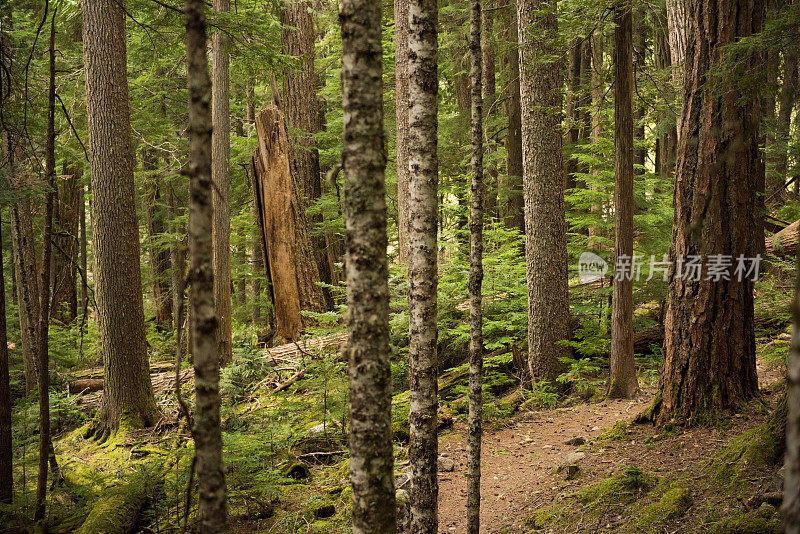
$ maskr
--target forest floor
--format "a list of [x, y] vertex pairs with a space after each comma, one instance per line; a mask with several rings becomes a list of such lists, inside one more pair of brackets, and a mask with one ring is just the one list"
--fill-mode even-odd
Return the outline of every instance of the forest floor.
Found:
[[[566, 508], [572, 505], [568, 498], [612, 476], [628, 466], [636, 466], [644, 472], [658, 475], [695, 474], [704, 479], [704, 469], [712, 458], [736, 437], [762, 423], [776, 399], [771, 387], [784, 377], [784, 368], [759, 362], [758, 369], [764, 405], [752, 406], [719, 427], [659, 430], [650, 425], [631, 424], [632, 420], [652, 403], [656, 390], [653, 385], [645, 386], [633, 400], [614, 400], [519, 414], [499, 428], [485, 430], [482, 443], [481, 532], [491, 533], [554, 532], [596, 532], [617, 531], [620, 524], [634, 522], [637, 518], [614, 514], [610, 504], [606, 513], [590, 514], [577, 505], [572, 511], [573, 521], [563, 521], [555, 528], [538, 528], [534, 519], [536, 511], [561, 500]], [[451, 432], [440, 438], [440, 455], [454, 461], [454, 471], [440, 473], [440, 533], [466, 532], [466, 424], [456, 423]], [[635, 528], [634, 532], [694, 532], [705, 530], [697, 524], [705, 519], [700, 506], [691, 506], [667, 528]], [[574, 463], [579, 466], [579, 475], [571, 480], [557, 469], [569, 453], [584, 455]], [[695, 486], [694, 503], [713, 499], [721, 506], [725, 499], [714, 487], [702, 488]], [[773, 478], [770, 467], [760, 476], [766, 487]], [[733, 501], [741, 501], [741, 497], [733, 496]]]

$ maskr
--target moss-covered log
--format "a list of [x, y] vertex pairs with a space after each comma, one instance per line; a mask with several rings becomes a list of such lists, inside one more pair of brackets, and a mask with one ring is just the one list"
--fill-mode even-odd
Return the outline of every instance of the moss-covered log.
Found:
[[81, 527], [77, 530], [75, 534], [127, 534], [133, 531], [142, 510], [147, 500], [148, 494], [148, 485], [137, 482], [133, 482], [115, 487], [103, 493], [93, 507], [89, 515]]

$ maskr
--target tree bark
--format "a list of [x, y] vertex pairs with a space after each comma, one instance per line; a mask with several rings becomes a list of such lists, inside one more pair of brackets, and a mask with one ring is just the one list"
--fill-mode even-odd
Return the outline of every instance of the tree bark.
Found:
[[145, 155], [145, 164], [153, 174], [148, 180], [147, 189], [147, 202], [146, 211], [147, 219], [148, 247], [152, 271], [152, 288], [156, 313], [155, 317], [156, 327], [159, 332], [169, 332], [172, 328], [172, 303], [169, 279], [170, 263], [170, 251], [156, 241], [167, 231], [165, 209], [162, 204], [161, 187], [160, 179], [155, 171], [155, 162]]
[[345, 205], [347, 307], [350, 417], [350, 475], [352, 490], [353, 519], [352, 524], [354, 534], [393, 534], [396, 530], [391, 418], [391, 393], [389, 351], [389, 305], [385, 179], [386, 158], [384, 148], [383, 120], [381, 4], [367, 0], [345, 0], [339, 13], [343, 43], [342, 66], [344, 140], [342, 159], [345, 181]]
[[55, 65], [55, 21], [57, 12], [54, 8], [51, 18], [49, 49], [49, 77], [46, 142], [45, 147], [45, 176], [46, 184], [49, 189], [46, 195], [46, 209], [44, 218], [41, 277], [41, 300], [39, 308], [38, 328], [39, 338], [39, 368], [38, 391], [39, 415], [39, 440], [38, 469], [35, 520], [41, 524], [45, 518], [45, 501], [47, 489], [48, 462], [51, 449], [49, 387], [49, 352], [50, 290], [52, 267], [51, 258], [53, 231], [53, 218], [55, 199], [55, 109], [56, 90], [55, 81], [56, 74]]
[[198, 532], [202, 534], [224, 533], [227, 519], [226, 485], [222, 454], [222, 441], [220, 423], [219, 364], [217, 328], [219, 323], [215, 310], [213, 271], [213, 213], [211, 83], [208, 75], [205, 3], [200, 0], [186, 0], [184, 18], [186, 33], [187, 78], [189, 93], [189, 159], [185, 172], [190, 180], [189, 229], [190, 278], [191, 282], [190, 299], [193, 311], [192, 323], [195, 382], [195, 412], [193, 432], [199, 491]]
[[38, 335], [36, 331], [36, 326], [39, 314], [39, 284], [37, 278], [37, 263], [33, 235], [31, 206], [29, 198], [22, 198], [11, 209], [11, 225], [14, 268], [16, 272], [18, 301], [25, 376], [26, 394], [33, 392], [38, 382]]
[[86, 83], [88, 128], [91, 152], [91, 172], [93, 249], [95, 261], [94, 276], [100, 338], [99, 348], [104, 360], [106, 386], [101, 413], [103, 433], [115, 431], [123, 424], [126, 428], [148, 426], [154, 422], [156, 409], [151, 386], [146, 346], [140, 264], [139, 228], [136, 214], [134, 176], [134, 154], [132, 148], [128, 94], [125, 13], [124, 3], [113, 0], [87, 0], [82, 3], [83, 35]]
[[[709, 72], [727, 58], [726, 46], [761, 30], [765, 15], [764, 4], [754, 4], [741, 0], [692, 0], [690, 5], [694, 22], [686, 53], [687, 75], [683, 98], [683, 130], [679, 143], [671, 253], [672, 262], [695, 255], [707, 260], [715, 255], [728, 255], [734, 263], [718, 281], [705, 274], [700, 280], [671, 273], [666, 318], [665, 360], [661, 381], [662, 404], [657, 421], [663, 425], [673, 420], [694, 424], [711, 421], [719, 409], [734, 409], [757, 394], [758, 386], [755, 364], [755, 350], [752, 277], [734, 271], [738, 257], [754, 257], [759, 241], [755, 193], [759, 174], [759, 98], [743, 104], [741, 87], [733, 80], [723, 80], [719, 86], [709, 79]], [[736, 58], [743, 69], [755, 70], [758, 63], [752, 54]]]
[[[779, 108], [777, 120], [777, 133], [776, 137], [778, 154], [775, 159], [775, 166], [773, 170], [775, 176], [774, 187], [783, 187], [789, 177], [787, 171], [789, 135], [792, 113], [796, 104], [798, 92], [798, 53], [786, 52], [784, 56], [784, 73], [779, 100]], [[782, 194], [779, 199], [786, 197]]]
[[562, 156], [561, 107], [561, 84], [563, 80], [559, 61], [545, 60], [542, 56], [558, 57], [558, 45], [553, 40], [558, 31], [555, 0], [518, 0], [518, 17], [521, 57], [521, 95], [522, 109], [526, 110], [522, 118], [523, 156], [523, 180], [525, 193], [526, 245], [526, 263], [528, 294], [528, 357], [532, 377], [554, 380], [564, 365], [559, 359], [570, 355], [570, 349], [559, 342], [569, 339], [569, 316], [564, 189], [565, 179]]
[[469, 40], [471, 64], [471, 125], [472, 131], [470, 233], [470, 250], [469, 297], [470, 301], [469, 320], [470, 339], [469, 344], [469, 375], [468, 440], [467, 449], [468, 459], [467, 482], [467, 534], [478, 534], [480, 527], [480, 491], [481, 467], [483, 352], [482, 310], [483, 250], [483, 218], [484, 214], [483, 199], [484, 188], [483, 179], [483, 129], [482, 72], [483, 68], [481, 4], [480, 0], [470, 0], [470, 35]]
[[[601, 30], [595, 30], [592, 36], [592, 57], [591, 90], [591, 108], [592, 112], [591, 121], [591, 136], [592, 144], [599, 147], [603, 130], [603, 124], [602, 113], [604, 101], [604, 48], [603, 35]], [[598, 236], [602, 234], [602, 229], [598, 227], [591, 227], [589, 230], [589, 236]], [[591, 211], [600, 216], [603, 208], [599, 203], [591, 206]], [[602, 169], [596, 168], [592, 172], [592, 176], [599, 177]], [[595, 190], [598, 186], [593, 184], [592, 186]]]
[[438, 0], [409, 0], [409, 165], [410, 169], [409, 186], [409, 318], [410, 334], [409, 353], [410, 375], [410, 437], [409, 456], [411, 467], [411, 532], [415, 534], [436, 534], [438, 530], [438, 457], [437, 415], [438, 407], [437, 384], [437, 275], [438, 179], [437, 132], [438, 76], [437, 71], [438, 39]]
[[57, 245], [54, 256], [53, 300], [52, 309], [52, 319], [63, 325], [69, 325], [76, 318], [78, 309], [77, 294], [78, 240], [78, 185], [82, 172], [80, 166], [64, 164], [63, 174], [58, 184], [57, 204], [54, 211], [55, 225], [54, 238]]
[[[223, 32], [215, 31], [212, 38], [212, 119], [213, 123], [212, 144], [212, 174], [213, 222], [212, 227], [215, 310], [219, 323], [217, 331], [218, 352], [221, 363], [225, 364], [232, 360], [231, 287], [230, 258], [230, 173], [229, 169], [230, 151], [229, 78], [229, 54], [227, 50], [227, 38]], [[214, 0], [213, 7], [216, 13], [227, 13], [230, 8], [230, 0]]]
[[792, 311], [794, 326], [789, 351], [789, 360], [787, 376], [788, 385], [787, 398], [786, 448], [784, 464], [785, 468], [782, 509], [784, 521], [783, 525], [786, 534], [800, 534], [800, 254], [796, 254], [796, 267], [794, 299], [792, 303]]
[[408, 18], [409, 0], [394, 0], [395, 33], [395, 84], [396, 106], [396, 151], [397, 197], [398, 251], [398, 258], [401, 263], [407, 263], [408, 258], [409, 196], [408, 187], [409, 179], [408, 156], [409, 98], [408, 61]]
[[257, 191], [256, 197], [261, 215], [259, 220], [265, 247], [266, 268], [274, 295], [274, 309], [276, 320], [276, 337], [288, 340], [298, 340], [308, 320], [300, 315], [301, 310], [323, 312], [326, 308], [325, 295], [317, 284], [321, 279], [312, 252], [302, 200], [302, 188], [290, 170], [289, 157], [290, 149], [282, 114], [275, 106], [267, 106], [256, 115], [256, 128], [258, 135], [258, 148], [253, 158], [254, 179]]
[[9, 362], [6, 321], [6, 304], [5, 281], [2, 257], [2, 221], [0, 221], [0, 503], [11, 504], [13, 497], [13, 454], [12, 439], [11, 398], [9, 368]]
[[634, 157], [633, 139], [634, 135], [633, 108], [632, 7], [629, 1], [621, 0], [614, 6], [615, 22], [614, 74], [615, 80], [615, 183], [614, 196], [615, 218], [615, 254], [617, 270], [613, 286], [611, 342], [611, 373], [608, 394], [609, 398], [632, 398], [638, 389], [633, 342], [633, 271], [620, 270], [620, 264], [626, 259], [633, 260], [633, 223], [634, 201], [633, 195]]
[[505, 220], [508, 227], [519, 229], [520, 233], [525, 234], [524, 197], [522, 180], [523, 170], [521, 98], [520, 93], [520, 72], [518, 38], [517, 10], [515, 4], [512, 8], [511, 18], [508, 28], [510, 45], [507, 53], [506, 60], [508, 67], [508, 81], [506, 99], [506, 114], [508, 118], [508, 130], [505, 141], [507, 157], [507, 185], [508, 197], [505, 202], [506, 206]]
[[[688, 35], [690, 30], [689, 25], [690, 0], [666, 0], [668, 35], [668, 40], [670, 51], [671, 64], [673, 68], [673, 83], [679, 91], [683, 89], [685, 75], [684, 62], [686, 52]], [[677, 135], [679, 139], [682, 135], [682, 119], [683, 113], [679, 110], [677, 114]]]
[[490, 0], [482, 10], [481, 17], [482, 84], [483, 98], [483, 108], [485, 112], [481, 115], [485, 125], [482, 130], [484, 137], [484, 150], [487, 155], [485, 163], [485, 174], [483, 182], [484, 192], [484, 212], [493, 217], [499, 217], [498, 200], [498, 182], [499, 174], [497, 162], [493, 155], [496, 150], [496, 141], [491, 129], [490, 121], [495, 112], [495, 107], [497, 102], [496, 91], [495, 41], [494, 32], [494, 13], [492, 9], [494, 5]]

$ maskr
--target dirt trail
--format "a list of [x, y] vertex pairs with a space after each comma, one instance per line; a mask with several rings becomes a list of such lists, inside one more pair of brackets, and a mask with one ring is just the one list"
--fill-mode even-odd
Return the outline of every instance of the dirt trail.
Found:
[[[651, 427], [633, 432], [626, 447], [610, 447], [590, 454], [580, 464], [585, 474], [576, 482], [565, 482], [563, 474], [556, 474], [556, 469], [566, 455], [577, 450], [580, 446], [565, 444], [573, 438], [582, 437], [587, 443], [598, 438], [607, 429], [619, 421], [629, 422], [650, 404], [656, 391], [656, 387], [647, 387], [631, 400], [610, 400], [599, 403], [520, 414], [513, 420], [508, 428], [484, 432], [482, 443], [481, 518], [481, 532], [488, 534], [525, 532], [524, 523], [536, 507], [545, 505], [561, 493], [569, 493], [586, 484], [588, 479], [595, 479], [623, 465], [648, 461], [666, 468], [681, 470], [690, 463], [705, 458], [732, 436], [713, 429], [691, 429], [677, 434], [673, 440], [693, 443], [683, 453], [662, 455], [642, 447], [643, 434], [655, 432]], [[439, 529], [440, 534], [461, 533], [466, 532], [466, 425], [461, 423], [449, 434], [440, 436], [440, 455], [454, 460], [455, 468], [452, 472], [440, 472]], [[784, 369], [758, 361], [757, 369], [762, 390], [784, 376]]]
[[[633, 400], [611, 401], [595, 404], [584, 404], [573, 407], [529, 413], [516, 418], [512, 427], [484, 434], [482, 445], [481, 516], [481, 532], [494, 533], [506, 528], [513, 533], [524, 523], [525, 517], [517, 517], [531, 497], [543, 492], [554, 490], [561, 477], [553, 473], [565, 456], [579, 448], [564, 442], [576, 437], [583, 437], [587, 441], [598, 438], [605, 429], [622, 420], [629, 420], [646, 407], [652, 398], [652, 392], [644, 392]], [[454, 432], [440, 438], [440, 454], [455, 461], [455, 471], [439, 474], [440, 487], [440, 533], [463, 533], [466, 528], [466, 438], [463, 427], [457, 427]]]

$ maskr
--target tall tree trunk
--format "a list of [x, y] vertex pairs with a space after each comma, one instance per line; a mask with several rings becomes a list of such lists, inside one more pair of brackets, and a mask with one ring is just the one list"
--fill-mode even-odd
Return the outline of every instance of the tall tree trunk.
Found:
[[[674, 114], [670, 111], [666, 111], [658, 116], [660, 134], [657, 140], [656, 153], [656, 172], [659, 178], [659, 190], [668, 182], [673, 173], [675, 167], [677, 144], [677, 134], [676, 127], [672, 125]], [[668, 40], [668, 30], [666, 26], [666, 11], [662, 10], [653, 17], [654, 34], [653, 39], [653, 52], [656, 69], [665, 69], [670, 68], [671, 64], [670, 50]], [[667, 94], [666, 101], [670, 106], [674, 100], [668, 87], [664, 87]]]
[[88, 294], [88, 265], [87, 242], [86, 215], [86, 205], [85, 187], [82, 182], [79, 184], [78, 199], [78, 208], [79, 212], [78, 216], [79, 226], [79, 249], [81, 281], [80, 302], [80, 309], [82, 314], [87, 314], [89, 301]]
[[792, 304], [792, 311], [794, 326], [789, 351], [789, 362], [787, 372], [788, 387], [787, 396], [786, 451], [784, 463], [785, 469], [782, 510], [783, 514], [785, 534], [800, 534], [800, 247], [796, 259], [796, 266], [794, 296]]
[[[757, 188], [759, 157], [759, 98], [743, 103], [741, 87], [733, 80], [723, 80], [721, 86], [709, 80], [709, 73], [728, 57], [727, 45], [761, 31], [765, 13], [764, 4], [753, 4], [743, 0], [691, 0], [691, 8], [694, 24], [686, 51], [687, 75], [683, 98], [683, 133], [680, 137], [674, 205], [675, 214], [672, 235], [671, 258], [674, 262], [696, 254], [709, 263], [724, 256], [734, 263], [717, 280], [707, 274], [700, 281], [688, 276], [673, 276], [669, 287], [666, 317], [665, 359], [661, 381], [661, 404], [658, 422], [663, 424], [675, 420], [698, 424], [713, 419], [716, 410], [738, 407], [757, 393], [753, 307], [753, 276], [739, 270], [740, 258], [753, 257], [759, 241], [755, 192]], [[737, 57], [740, 68], [753, 71], [757, 68], [755, 56]], [[753, 267], [752, 262], [740, 261], [746, 267]]]
[[495, 42], [494, 31], [494, 13], [491, 9], [494, 5], [490, 0], [482, 11], [482, 20], [481, 43], [482, 57], [483, 107], [486, 111], [483, 118], [486, 124], [483, 134], [485, 138], [485, 145], [484, 149], [487, 154], [485, 165], [484, 192], [484, 211], [490, 216], [499, 218], [498, 203], [498, 179], [499, 175], [497, 163], [493, 155], [496, 150], [496, 142], [490, 128], [489, 120], [496, 112], [495, 107], [497, 103], [496, 90]]
[[99, 348], [104, 360], [105, 384], [101, 414], [102, 433], [115, 431], [123, 425], [126, 429], [150, 425], [155, 421], [156, 410], [150, 378], [146, 346], [140, 264], [139, 229], [136, 212], [134, 178], [134, 155], [131, 142], [128, 92], [125, 17], [124, 3], [116, 0], [85, 0], [82, 4], [84, 54], [85, 60], [88, 128], [91, 151], [91, 171], [93, 248], [95, 263], [94, 275], [100, 343]]
[[[591, 108], [592, 112], [591, 121], [591, 136], [592, 144], [599, 147], [603, 130], [603, 124], [602, 113], [604, 101], [604, 44], [602, 30], [596, 29], [592, 36], [592, 62], [591, 85]], [[598, 227], [593, 227], [589, 229], [589, 236], [598, 236], [602, 234], [602, 228]], [[591, 211], [599, 216], [604, 208], [599, 203], [591, 206]], [[600, 178], [601, 168], [595, 168], [592, 172], [593, 176]], [[593, 184], [593, 189], [597, 189], [597, 185]]]
[[202, 534], [224, 533], [227, 519], [227, 495], [222, 453], [222, 441], [220, 423], [219, 366], [217, 329], [219, 324], [215, 309], [213, 274], [213, 247], [212, 226], [213, 212], [211, 84], [208, 74], [205, 4], [202, 0], [186, 0], [184, 19], [186, 34], [187, 77], [189, 93], [189, 161], [185, 171], [190, 180], [189, 229], [190, 276], [191, 281], [190, 298], [193, 314], [191, 323], [195, 379], [195, 415], [193, 432], [199, 491], [198, 532]]
[[409, 317], [410, 335], [409, 352], [410, 374], [410, 437], [409, 456], [411, 467], [411, 532], [415, 534], [436, 534], [438, 530], [438, 446], [437, 423], [438, 397], [437, 372], [437, 281], [438, 173], [437, 140], [438, 119], [437, 113], [438, 91], [437, 57], [438, 53], [438, 0], [409, 0], [409, 50], [414, 52], [409, 54], [409, 186]]
[[[153, 172], [147, 183], [147, 201], [146, 212], [147, 218], [148, 248], [152, 270], [152, 288], [156, 313], [155, 317], [156, 327], [159, 332], [169, 332], [172, 328], [172, 304], [170, 282], [168, 278], [170, 270], [170, 251], [157, 241], [167, 231], [166, 224], [166, 211], [162, 200], [161, 189], [161, 183], [157, 172]], [[145, 164], [150, 167], [149, 171], [155, 171], [155, 165], [151, 155], [145, 155]]]
[[543, 56], [558, 57], [558, 46], [552, 38], [558, 31], [555, 0], [518, 0], [518, 19], [521, 55], [521, 95], [522, 109], [529, 110], [522, 116], [523, 156], [523, 181], [525, 194], [526, 244], [526, 264], [528, 292], [528, 358], [532, 376], [552, 380], [559, 375], [563, 364], [559, 358], [569, 356], [570, 350], [560, 342], [569, 339], [569, 316], [564, 188], [565, 180], [562, 155], [561, 110], [561, 87], [562, 77], [559, 61], [543, 60]]
[[482, 62], [481, 35], [481, 0], [470, 0], [470, 35], [469, 39], [471, 63], [471, 126], [472, 130], [470, 231], [469, 316], [470, 339], [469, 344], [469, 385], [467, 497], [467, 534], [478, 534], [480, 527], [480, 491], [481, 467], [483, 352], [482, 310], [483, 250], [483, 188], [483, 141]]
[[508, 182], [506, 186], [508, 193], [505, 218], [506, 224], [509, 228], [517, 228], [523, 235], [525, 231], [524, 200], [522, 179], [523, 171], [521, 98], [520, 93], [520, 70], [519, 57], [517, 12], [516, 5], [512, 6], [511, 18], [508, 28], [510, 45], [506, 58], [508, 69], [508, 81], [506, 99], [506, 114], [508, 118], [508, 131], [506, 136], [507, 170]]
[[37, 277], [37, 263], [33, 237], [31, 201], [27, 198], [19, 200], [11, 209], [11, 225], [14, 266], [16, 273], [21, 335], [23, 352], [25, 384], [27, 394], [33, 393], [38, 382], [38, 335], [36, 329], [37, 322], [39, 315], [39, 285]]
[[[212, 38], [213, 83], [212, 88], [212, 117], [213, 125], [212, 144], [213, 222], [212, 227], [215, 310], [219, 323], [217, 331], [218, 352], [220, 360], [223, 364], [232, 360], [231, 286], [230, 259], [230, 173], [229, 169], [230, 151], [229, 78], [229, 54], [227, 50], [227, 38], [223, 32], [215, 31]], [[213, 5], [215, 13], [224, 13], [230, 10], [230, 0], [214, 0]]]
[[78, 184], [82, 173], [80, 166], [64, 164], [62, 177], [58, 184], [57, 204], [54, 211], [55, 236], [56, 249], [54, 256], [54, 267], [52, 318], [65, 326], [73, 322], [77, 314], [77, 285], [78, 249]]
[[615, 94], [615, 185], [614, 196], [615, 218], [615, 254], [617, 269], [613, 286], [611, 344], [611, 373], [608, 396], [612, 398], [631, 398], [638, 390], [633, 342], [633, 269], [623, 267], [626, 260], [633, 262], [633, 213], [634, 209], [633, 186], [634, 164], [633, 136], [634, 132], [633, 107], [632, 8], [629, 0], [620, 0], [614, 8], [615, 18], [614, 78]]
[[[783, 187], [788, 178], [787, 171], [789, 132], [792, 113], [796, 104], [798, 92], [798, 53], [786, 52], [784, 56], [784, 73], [779, 100], [779, 108], [777, 120], [777, 133], [776, 138], [778, 143], [777, 148], [778, 152], [774, 170], [776, 187]], [[785, 199], [785, 194], [780, 196]]]
[[0, 503], [11, 504], [13, 497], [13, 452], [12, 441], [11, 398], [9, 368], [9, 361], [6, 322], [6, 303], [5, 280], [3, 268], [2, 239], [2, 221], [0, 221]]
[[50, 316], [50, 288], [52, 268], [51, 256], [53, 233], [53, 216], [55, 200], [55, 107], [56, 90], [55, 81], [56, 74], [55, 63], [55, 21], [57, 12], [54, 8], [51, 18], [49, 49], [49, 77], [46, 144], [45, 149], [45, 174], [46, 184], [49, 189], [46, 195], [46, 209], [44, 219], [41, 276], [41, 297], [38, 322], [39, 334], [39, 369], [38, 392], [39, 414], [39, 453], [35, 518], [41, 524], [45, 518], [45, 500], [47, 489], [48, 462], [52, 445], [50, 435], [49, 370], [49, 341], [48, 337]]
[[381, 3], [365, 0], [344, 0], [340, 12], [343, 49], [342, 66], [344, 141], [342, 160], [345, 179], [344, 221], [346, 232], [346, 255], [347, 305], [350, 418], [350, 475], [352, 490], [353, 534], [393, 534], [396, 530], [391, 418], [391, 396], [389, 350], [389, 303], [385, 189], [386, 158], [384, 148], [383, 119]]
[[[283, 53], [298, 59], [300, 64], [299, 70], [286, 73], [283, 82], [283, 94], [279, 106], [284, 115], [291, 148], [289, 156], [290, 171], [301, 188], [301, 202], [304, 210], [321, 195], [321, 180], [318, 153], [313, 144], [313, 135], [317, 130], [315, 126], [318, 122], [314, 51], [315, 34], [312, 14], [313, 4], [307, 0], [290, 0], [281, 14], [282, 31], [281, 38]], [[331, 283], [331, 275], [326, 253], [324, 237], [320, 235], [313, 235], [309, 232], [314, 256], [322, 282]], [[307, 218], [310, 230], [322, 222], [322, 214]], [[326, 306], [330, 303], [330, 296], [325, 289]]]
[[565, 158], [564, 167], [566, 178], [566, 188], [574, 188], [577, 184], [574, 174], [578, 172], [577, 161], [573, 156], [574, 146], [579, 138], [579, 94], [581, 90], [582, 38], [577, 38], [570, 44], [568, 56], [565, 108], [566, 129], [565, 134]]
[[[673, 68], [673, 82], [678, 91], [683, 91], [683, 87], [685, 74], [684, 61], [686, 55], [687, 41], [690, 32], [689, 25], [690, 0], [666, 0], [668, 35], [668, 40], [670, 51], [671, 64]], [[677, 115], [677, 135], [679, 139], [682, 135], [682, 112], [679, 108]]]
[[408, 155], [409, 101], [408, 58], [408, 20], [409, 0], [394, 0], [395, 36], [395, 84], [396, 106], [396, 153], [397, 199], [398, 249], [399, 262], [407, 264], [408, 256], [409, 198], [408, 186], [409, 180]]

